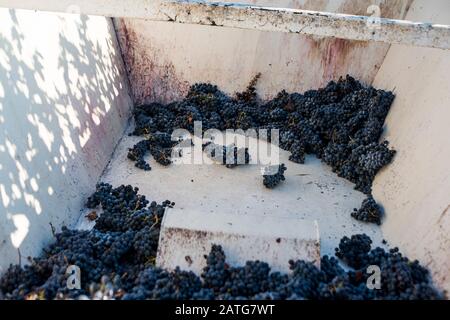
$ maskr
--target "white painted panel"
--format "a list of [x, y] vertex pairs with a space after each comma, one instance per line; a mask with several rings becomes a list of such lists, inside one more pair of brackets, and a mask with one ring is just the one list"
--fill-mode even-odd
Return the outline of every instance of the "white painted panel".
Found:
[[[400, 247], [405, 254], [413, 258], [417, 258], [433, 271], [434, 281], [445, 289], [450, 290], [450, 100], [450, 53], [442, 50], [404, 47], [395, 45], [390, 50], [374, 82], [375, 86], [388, 89], [394, 89], [397, 96], [386, 121], [386, 138], [398, 152], [392, 164], [385, 168], [377, 177], [374, 184], [374, 192], [376, 199], [382, 203], [386, 211], [386, 219], [383, 225], [383, 232], [391, 243]], [[437, 23], [450, 23], [450, 2], [445, 0], [428, 1], [416, 0], [410, 10], [407, 19], [415, 19], [430, 20]]]
[[0, 9], [0, 271], [11, 263], [19, 262], [19, 248], [24, 261], [27, 256], [39, 254], [40, 250], [52, 237], [50, 223], [57, 228], [64, 224], [71, 226], [78, 218], [87, 195], [95, 189], [95, 185], [128, 121], [131, 105], [126, 78], [111, 21], [106, 18], [58, 14], [38, 13], [28, 11]]

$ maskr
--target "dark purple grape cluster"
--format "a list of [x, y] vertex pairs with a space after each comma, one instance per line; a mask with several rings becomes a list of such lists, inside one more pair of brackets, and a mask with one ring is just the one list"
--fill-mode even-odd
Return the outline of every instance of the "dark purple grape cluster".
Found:
[[360, 208], [358, 209], [355, 208], [351, 214], [351, 216], [357, 220], [370, 223], [375, 223], [380, 226], [383, 212], [380, 206], [375, 201], [371, 195], [363, 201]]
[[156, 257], [157, 248], [158, 244], [159, 236], [159, 228], [155, 225], [150, 226], [146, 226], [140, 230], [135, 233], [131, 243], [135, 252], [135, 258], [137, 262], [143, 263], [147, 263]]
[[336, 258], [325, 255], [321, 259], [321, 270], [324, 274], [326, 281], [328, 282], [335, 278], [335, 277], [342, 276], [346, 273], [345, 272], [344, 270], [341, 266], [339, 262]]
[[147, 299], [152, 296], [152, 292], [155, 287], [156, 283], [159, 278], [167, 277], [167, 272], [159, 268], [153, 267], [147, 267], [139, 273], [137, 277], [135, 282], [135, 286], [130, 289], [123, 297], [124, 300], [142, 300]]
[[330, 282], [319, 283], [318, 294], [321, 300], [370, 300], [375, 299], [375, 295], [373, 290], [368, 289], [366, 283], [362, 282], [356, 284], [352, 283], [350, 276], [348, 274], [344, 274], [333, 278]]
[[215, 294], [223, 293], [224, 284], [228, 277], [228, 271], [230, 267], [226, 262], [226, 258], [221, 246], [212, 244], [211, 250], [209, 254], [206, 258], [206, 267], [203, 269], [202, 276], [205, 285], [209, 288], [213, 290]]
[[355, 188], [369, 195], [370, 195], [372, 190], [371, 188], [372, 182], [375, 176], [380, 169], [391, 162], [395, 154], [395, 151], [388, 149], [388, 142], [384, 141], [383, 143], [379, 144], [375, 142], [366, 145], [362, 144], [354, 147], [352, 142], [349, 147], [337, 146], [332, 146], [330, 150], [328, 150], [328, 161], [334, 158], [329, 154], [337, 149], [338, 153], [334, 155], [335, 158], [340, 156], [347, 150], [348, 154], [339, 167], [333, 167], [333, 169], [338, 175], [347, 179], [355, 183]]
[[135, 166], [146, 171], [152, 170], [150, 166], [144, 159], [147, 153], [150, 153], [153, 157], [155, 161], [164, 166], [169, 166], [172, 162], [171, 158], [173, 147], [180, 141], [178, 140], [172, 141], [172, 138], [170, 134], [157, 132], [157, 133], [148, 134], [147, 139], [140, 141], [128, 150], [127, 158], [131, 160], [136, 162]]
[[147, 153], [148, 153], [150, 149], [150, 145], [148, 140], [141, 140], [131, 148], [128, 151], [127, 158], [135, 162], [135, 166], [146, 171], [150, 171], [151, 170], [151, 166], [146, 162], [144, 158]]
[[287, 168], [286, 168], [285, 164], [281, 164], [277, 166], [272, 166], [265, 168], [265, 170], [263, 174], [263, 183], [266, 188], [272, 189], [276, 187], [279, 183], [285, 180], [284, 172], [285, 172]]
[[241, 267], [234, 267], [230, 268], [228, 278], [224, 285], [227, 289], [227, 292], [234, 296], [249, 297], [268, 290], [268, 276], [270, 272], [270, 268], [267, 263], [259, 261], [247, 261], [245, 265]]
[[318, 290], [320, 283], [325, 282], [325, 273], [320, 270], [312, 263], [301, 260], [293, 261], [289, 261], [290, 267], [292, 271], [292, 277], [288, 283], [290, 296], [293, 295], [305, 298], [306, 299], [319, 299], [319, 294]]
[[359, 234], [353, 235], [349, 238], [345, 235], [340, 241], [339, 246], [335, 251], [336, 256], [346, 263], [348, 265], [353, 268], [358, 269], [366, 264], [367, 264], [367, 256], [371, 249], [372, 240], [365, 234]]
[[178, 267], [173, 271], [168, 273], [164, 273], [165, 276], [159, 277], [156, 281], [155, 286], [152, 291], [151, 299], [173, 300], [177, 300], [192, 299], [193, 295], [201, 289], [202, 285], [200, 278], [190, 271], [182, 271]]
[[154, 267], [147, 267], [139, 274], [136, 280], [135, 285], [132, 289], [123, 296], [123, 300], [138, 300], [149, 299], [170, 300], [193, 299], [195, 295], [199, 296], [200, 292], [207, 293], [202, 291], [202, 282], [193, 272], [183, 271], [178, 268], [170, 272]]
[[135, 218], [139, 221], [141, 220], [141, 216], [135, 216], [137, 210], [141, 214], [141, 210], [145, 208], [149, 202], [144, 196], [138, 194], [138, 188], [134, 188], [129, 185], [122, 185], [117, 188], [113, 189], [111, 185], [103, 183], [100, 183], [92, 196], [88, 198], [87, 205], [88, 208], [95, 208], [99, 206], [103, 209], [104, 213], [96, 220], [95, 229], [103, 231], [124, 231], [130, 228], [130, 224], [132, 224]]

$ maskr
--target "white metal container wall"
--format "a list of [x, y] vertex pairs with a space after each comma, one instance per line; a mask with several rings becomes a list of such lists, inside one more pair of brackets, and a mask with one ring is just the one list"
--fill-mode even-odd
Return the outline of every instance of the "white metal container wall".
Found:
[[[383, 233], [390, 242], [398, 246], [407, 256], [417, 258], [432, 270], [434, 281], [450, 293], [450, 128], [449, 124], [450, 114], [450, 51], [421, 48], [415, 48], [393, 45], [389, 51], [374, 81], [376, 87], [394, 89], [397, 96], [386, 121], [386, 138], [398, 152], [392, 164], [388, 166], [376, 177], [374, 185], [374, 196], [386, 209], [386, 219], [382, 226]], [[412, 20], [431, 21], [437, 23], [450, 24], [450, 2], [446, 0], [415, 0], [406, 18]]]
[[[116, 25], [136, 104], [152, 101], [170, 101], [184, 95], [190, 84], [197, 82], [212, 82], [230, 94], [244, 89], [252, 77], [259, 72], [263, 74], [258, 86], [258, 92], [264, 98], [271, 97], [282, 89], [289, 91], [303, 91], [322, 86], [332, 79], [336, 79], [349, 73], [368, 83], [372, 81], [389, 47], [387, 44], [326, 38], [316, 38], [302, 35], [194, 25], [179, 24], [131, 19], [116, 19]], [[298, 1], [286, 0], [279, 1], [257, 0], [250, 3], [261, 5], [365, 15], [373, 0], [357, 0]], [[380, 1], [381, 16], [387, 18], [402, 18], [410, 4], [410, 0]], [[250, 2], [245, 0], [233, 2]]]
[[51, 224], [58, 229], [64, 224], [71, 226], [78, 218], [87, 196], [95, 189], [95, 185], [108, 161], [118, 140], [122, 135], [130, 114], [132, 104], [128, 94], [128, 87], [111, 20], [106, 18], [42, 13], [27, 11], [0, 9], [0, 272], [11, 263], [19, 263], [19, 250], [24, 264], [27, 256], [39, 254], [42, 247], [52, 239]]

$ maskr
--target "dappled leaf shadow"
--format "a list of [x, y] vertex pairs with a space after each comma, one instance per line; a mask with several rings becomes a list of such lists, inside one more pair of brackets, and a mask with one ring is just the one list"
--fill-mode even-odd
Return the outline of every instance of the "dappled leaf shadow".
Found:
[[24, 256], [35, 254], [52, 238], [50, 222], [58, 228], [64, 225], [72, 225], [78, 218], [87, 196], [92, 191], [126, 125], [131, 104], [111, 20], [103, 18], [73, 15], [60, 15], [0, 9], [0, 256], [0, 272], [11, 262], [18, 263], [18, 248]]

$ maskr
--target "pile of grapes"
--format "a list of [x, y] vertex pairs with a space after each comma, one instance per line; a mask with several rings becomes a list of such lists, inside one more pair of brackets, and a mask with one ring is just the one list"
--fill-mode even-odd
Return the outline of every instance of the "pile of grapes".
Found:
[[[371, 197], [373, 179], [379, 170], [391, 162], [395, 154], [394, 150], [389, 149], [387, 141], [379, 142], [385, 120], [394, 99], [393, 93], [365, 86], [350, 76], [331, 82], [324, 88], [308, 91], [302, 94], [282, 91], [272, 100], [263, 103], [258, 99], [255, 88], [259, 74], [250, 83], [246, 90], [232, 97], [227, 95], [211, 84], [194, 84], [184, 99], [166, 105], [155, 103], [135, 107], [134, 111], [135, 129], [133, 135], [146, 137], [129, 150], [128, 158], [136, 162], [136, 166], [145, 170], [150, 170], [150, 166], [144, 159], [145, 153], [150, 152], [158, 163], [166, 166], [171, 163], [170, 155], [175, 143], [169, 139], [174, 129], [185, 129], [193, 133], [195, 121], [201, 121], [203, 131], [210, 129], [224, 130], [229, 129], [269, 129], [278, 129], [280, 136], [280, 148], [291, 152], [290, 160], [297, 163], [304, 163], [306, 154], [313, 154], [332, 167], [332, 171], [354, 183], [356, 189]], [[381, 216], [373, 216], [364, 210], [351, 215], [362, 222], [381, 223]], [[264, 178], [264, 186], [271, 188], [276, 186], [281, 179]], [[227, 154], [225, 148], [223, 154]]]
[[[99, 205], [103, 212], [96, 220], [94, 228], [89, 231], [80, 231], [63, 228], [61, 232], [55, 235], [55, 241], [45, 249], [40, 257], [30, 258], [27, 266], [11, 265], [0, 280], [0, 298], [9, 299], [241, 299], [440, 299], [444, 297], [432, 285], [428, 271], [416, 261], [410, 261], [395, 249], [387, 251], [381, 248], [371, 249], [371, 239], [365, 235], [355, 235], [350, 238], [344, 237], [336, 250], [336, 256], [350, 269], [345, 271], [336, 258], [325, 256], [321, 258], [321, 270], [308, 261], [289, 261], [291, 272], [287, 274], [272, 272], [268, 264], [260, 261], [249, 261], [243, 266], [231, 266], [227, 263], [225, 254], [220, 246], [213, 245], [206, 259], [206, 265], [200, 277], [191, 272], [176, 269], [172, 271], [161, 270], [154, 265], [159, 236], [161, 220], [167, 207], [171, 207], [175, 204], [167, 200], [161, 204], [150, 202], [133, 187], [123, 185], [116, 188], [102, 182], [87, 203], [88, 207], [98, 210]], [[368, 289], [367, 282], [369, 275], [365, 272], [369, 265], [377, 265], [381, 269], [379, 289]], [[67, 270], [71, 264], [80, 267], [81, 289], [69, 289]]]
[[[338, 175], [355, 183], [357, 190], [370, 194], [373, 179], [378, 171], [392, 160], [395, 151], [389, 149], [387, 142], [378, 143], [382, 132], [384, 122], [394, 98], [393, 93], [365, 86], [349, 76], [338, 81], [332, 81], [324, 88], [308, 91], [303, 94], [297, 93], [290, 94], [284, 91], [280, 92], [274, 99], [263, 103], [258, 99], [255, 88], [259, 74], [251, 82], [245, 91], [230, 97], [211, 84], [197, 84], [192, 86], [184, 99], [164, 105], [157, 103], [139, 106], [134, 109], [135, 129], [133, 134], [146, 136], [145, 142], [140, 142], [130, 150], [128, 157], [136, 162], [136, 166], [149, 170], [149, 165], [142, 159], [147, 150], [161, 163], [159, 153], [170, 154], [167, 150], [171, 148], [170, 136], [175, 129], [185, 129], [193, 133], [195, 121], [202, 121], [202, 131], [210, 129], [224, 130], [229, 129], [278, 129], [280, 133], [280, 147], [291, 152], [290, 160], [302, 164], [305, 159], [305, 154], [314, 154], [333, 169]], [[165, 133], [165, 139], [154, 138]], [[164, 157], [163, 165], [171, 162]]]

